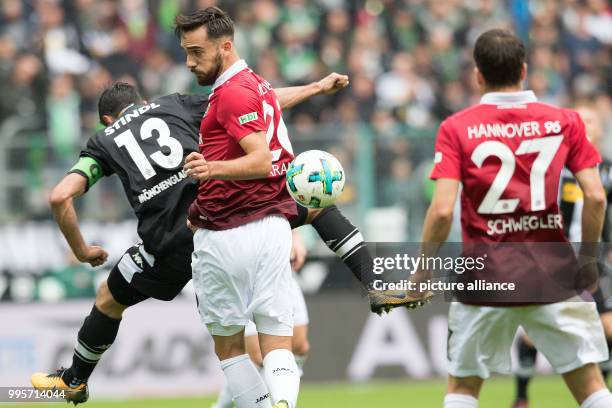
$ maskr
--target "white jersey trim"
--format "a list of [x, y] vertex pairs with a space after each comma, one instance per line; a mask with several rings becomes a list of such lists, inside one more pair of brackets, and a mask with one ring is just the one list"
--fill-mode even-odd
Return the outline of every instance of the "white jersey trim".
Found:
[[246, 68], [248, 68], [246, 61], [242, 59], [240, 59], [233, 64], [228, 68], [218, 77], [213, 85], [212, 89], [213, 91], [220, 86], [226, 82], [234, 76]]
[[530, 90], [514, 92], [495, 92], [485, 93], [481, 98], [480, 103], [483, 104], [502, 105], [523, 104], [533, 102], [537, 102], [537, 98], [534, 92]]

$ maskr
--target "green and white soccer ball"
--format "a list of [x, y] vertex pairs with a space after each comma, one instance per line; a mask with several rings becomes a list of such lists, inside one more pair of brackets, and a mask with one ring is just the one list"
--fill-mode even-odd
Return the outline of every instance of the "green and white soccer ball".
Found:
[[332, 155], [326, 152], [318, 150], [309, 150], [298, 155], [290, 165], [286, 175], [286, 183], [287, 189], [294, 200], [305, 207], [312, 208], [323, 208], [332, 205], [337, 199], [343, 191], [346, 177], [342, 166], [338, 160]]

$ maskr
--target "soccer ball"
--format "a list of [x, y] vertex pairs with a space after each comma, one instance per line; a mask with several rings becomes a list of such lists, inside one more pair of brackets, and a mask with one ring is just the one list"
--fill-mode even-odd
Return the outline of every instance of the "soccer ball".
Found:
[[345, 182], [345, 173], [339, 161], [332, 155], [326, 152], [318, 150], [309, 150], [298, 155], [290, 165], [286, 173], [286, 183], [287, 189], [294, 200], [305, 207], [312, 208], [323, 208], [332, 205], [343, 191]]

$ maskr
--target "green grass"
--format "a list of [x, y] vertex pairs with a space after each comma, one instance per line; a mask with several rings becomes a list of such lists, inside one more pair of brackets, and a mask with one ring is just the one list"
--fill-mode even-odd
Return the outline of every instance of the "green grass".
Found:
[[[413, 381], [361, 384], [337, 384], [323, 385], [307, 384], [300, 391], [299, 408], [333, 408], [342, 407], [359, 408], [398, 407], [414, 407], [425, 408], [442, 406], [445, 383], [440, 381]], [[562, 408], [577, 407], [560, 377], [538, 377], [533, 381], [530, 391], [532, 406], [540, 408]], [[134, 399], [118, 401], [106, 400], [94, 400], [78, 407], [86, 408], [168, 408], [172, 407], [191, 408], [209, 408], [214, 399], [209, 397], [195, 398], [142, 399]], [[514, 386], [510, 378], [495, 378], [486, 383], [481, 396], [480, 408], [502, 408], [511, 406]], [[16, 405], [22, 408], [41, 408], [41, 404], [21, 404]], [[46, 404], [42, 406], [67, 406], [64, 404]]]

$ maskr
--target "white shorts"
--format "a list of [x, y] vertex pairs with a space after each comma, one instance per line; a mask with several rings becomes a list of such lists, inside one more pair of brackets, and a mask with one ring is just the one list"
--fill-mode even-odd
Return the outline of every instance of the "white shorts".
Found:
[[496, 307], [471, 306], [456, 302], [451, 304], [449, 313], [448, 362], [448, 370], [451, 375], [458, 377], [477, 376], [485, 379], [489, 377], [491, 372], [511, 374], [510, 349], [518, 327], [522, 326], [536, 348], [544, 354], [557, 373], [563, 374], [578, 368], [588, 363], [596, 363], [608, 360], [608, 351], [604, 332], [594, 303], [582, 301], [577, 297], [570, 300], [553, 304], [532, 306]]
[[[304, 296], [298, 282], [295, 278], [295, 274], [292, 274], [292, 282], [290, 286], [291, 295], [294, 302], [294, 326], [303, 326], [309, 324], [309, 316]], [[250, 320], [245, 329], [245, 336], [247, 337], [257, 335], [257, 329], [255, 324]]]
[[294, 302], [289, 288], [292, 280], [292, 272], [290, 266], [291, 234], [289, 223], [283, 216], [269, 216], [232, 229], [217, 231], [198, 229], [194, 236], [194, 251], [192, 257], [193, 284], [198, 302], [198, 308], [202, 321], [208, 328], [212, 335], [230, 336], [240, 332], [251, 319], [256, 323], [258, 332], [280, 336], [291, 336], [293, 331], [293, 314]]

